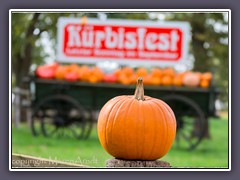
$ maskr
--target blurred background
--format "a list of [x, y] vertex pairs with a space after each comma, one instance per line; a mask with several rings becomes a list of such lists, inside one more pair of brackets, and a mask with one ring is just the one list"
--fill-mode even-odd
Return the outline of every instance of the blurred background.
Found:
[[[103, 150], [98, 140], [96, 128], [96, 120], [99, 112], [92, 109], [78, 116], [77, 111], [82, 108], [72, 102], [63, 98], [47, 101], [48, 106], [40, 107], [36, 102], [45, 97], [41, 93], [46, 92], [50, 92], [53, 87], [64, 83], [56, 81], [51, 87], [42, 84], [34, 85], [32, 77], [34, 76], [37, 69], [47, 64], [53, 66], [57, 60], [57, 24], [59, 17], [92, 18], [96, 18], [103, 22], [112, 19], [149, 20], [154, 22], [177, 21], [189, 22], [191, 31], [189, 35], [191, 39], [189, 42], [189, 53], [187, 63], [180, 67], [167, 67], [173, 70], [174, 77], [186, 72], [201, 72], [201, 80], [203, 73], [208, 72], [211, 74], [211, 85], [204, 89], [198, 90], [199, 86], [188, 91], [203, 100], [207, 96], [205, 104], [200, 101], [195, 102], [201, 107], [207, 106], [215, 110], [211, 113], [207, 110], [202, 110], [202, 115], [198, 110], [194, 109], [194, 105], [188, 105], [198, 113], [193, 119], [190, 132], [200, 132], [195, 129], [203, 129], [194, 141], [186, 137], [182, 145], [188, 148], [179, 148], [177, 140], [170, 151], [163, 159], [170, 162], [174, 167], [228, 167], [228, 77], [229, 71], [228, 64], [229, 60], [228, 41], [228, 12], [208, 13], [178, 13], [168, 12], [130, 13], [107, 13], [103, 12], [97, 13], [28, 13], [13, 12], [11, 22], [12, 54], [11, 58], [12, 66], [12, 152], [16, 153], [36, 156], [88, 165], [94, 167], [105, 167], [105, 161], [111, 157]], [[73, 129], [75, 137], [68, 134], [69, 132], [60, 132], [63, 135], [49, 136], [47, 132], [54, 132], [56, 124], [53, 127], [52, 119], [57, 119], [55, 111], [57, 104], [62, 105], [59, 110], [68, 113], [61, 116], [72, 119], [70, 120], [76, 122], [74, 118], [85, 119], [84, 123], [74, 123]], [[81, 74], [84, 70], [83, 66], [88, 68], [93, 69], [82, 64], [77, 65], [73, 64], [55, 64], [57, 66], [71, 66], [69, 69], [77, 68], [77, 72]], [[96, 64], [96, 73], [101, 70], [104, 79], [104, 67], [109, 65]], [[89, 83], [95, 79], [82, 83], [86, 91], [90, 91]], [[123, 74], [127, 70], [116, 65], [116, 72], [119, 68]], [[41, 89], [37, 101], [34, 91]], [[135, 85], [120, 82], [116, 83], [131, 87]], [[211, 99], [211, 90], [219, 92]], [[184, 110], [177, 109], [181, 117]], [[131, 67], [132, 71], [138, 73], [138, 69]], [[43, 126], [38, 119], [45, 119]], [[151, 70], [146, 67], [140, 67], [146, 69], [150, 75]], [[163, 91], [171, 91], [168, 85]], [[95, 89], [99, 87], [96, 79]], [[91, 76], [90, 70], [86, 76]], [[179, 122], [183, 122], [188, 121], [180, 119]], [[149, 93], [151, 89], [151, 84], [149, 84]], [[69, 129], [67, 125], [62, 129]], [[89, 109], [86, 104], [83, 108]], [[194, 143], [197, 147], [191, 148]], [[72, 93], [78, 93], [74, 89]], [[202, 118], [202, 121], [196, 120]], [[80, 139], [79, 136], [85, 136]], [[160, 70], [165, 73], [164, 69]], [[129, 92], [133, 92], [131, 88]], [[85, 95], [85, 99], [89, 98]]]

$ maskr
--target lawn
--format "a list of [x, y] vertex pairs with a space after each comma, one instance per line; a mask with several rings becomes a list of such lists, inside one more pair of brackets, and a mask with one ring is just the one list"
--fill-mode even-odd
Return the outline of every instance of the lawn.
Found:
[[[86, 165], [93, 167], [105, 167], [105, 161], [112, 157], [107, 154], [101, 146], [97, 136], [96, 127], [88, 140], [80, 140], [68, 138], [46, 138], [42, 136], [36, 137], [32, 136], [30, 129], [25, 126], [27, 125], [22, 125], [19, 129], [13, 128], [12, 131], [12, 153], [16, 153], [57, 160], [60, 160], [75, 163]], [[166, 156], [161, 159], [170, 162], [172, 166], [177, 167], [196, 167], [213, 168], [217, 167], [224, 168], [228, 168], [228, 121], [226, 117], [219, 119], [210, 119], [210, 129], [211, 139], [204, 139], [201, 143], [195, 150], [191, 151], [181, 150], [177, 149], [174, 144], [171, 149]]]

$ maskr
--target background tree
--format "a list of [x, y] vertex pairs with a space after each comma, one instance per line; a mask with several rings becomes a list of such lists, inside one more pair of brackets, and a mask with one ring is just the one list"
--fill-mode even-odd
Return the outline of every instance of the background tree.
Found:
[[222, 91], [221, 98], [224, 102], [227, 102], [228, 96], [228, 73], [229, 69], [228, 64], [228, 27], [227, 29], [228, 22], [228, 18], [224, 17], [224, 13], [173, 13], [169, 14], [166, 14], [166, 20], [187, 21], [189, 22], [191, 26], [192, 40], [190, 46], [190, 52], [194, 55], [195, 59], [194, 66], [194, 70], [203, 72], [206, 71], [213, 71], [214, 75], [215, 84], [220, 87], [221, 87]]

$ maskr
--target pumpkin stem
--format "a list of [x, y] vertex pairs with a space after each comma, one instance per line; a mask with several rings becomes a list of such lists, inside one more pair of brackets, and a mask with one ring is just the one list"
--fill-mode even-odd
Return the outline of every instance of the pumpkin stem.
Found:
[[143, 80], [140, 76], [137, 81], [137, 85], [134, 96], [135, 99], [144, 101], [145, 100], [144, 95], [144, 93]]

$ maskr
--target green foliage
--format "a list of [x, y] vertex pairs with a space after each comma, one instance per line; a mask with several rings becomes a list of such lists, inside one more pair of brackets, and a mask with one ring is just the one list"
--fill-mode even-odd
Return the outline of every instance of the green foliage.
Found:
[[106, 13], [106, 14], [108, 18], [119, 19], [138, 19], [140, 20], [149, 19], [149, 18], [147, 13]]
[[[12, 133], [12, 152], [22, 154], [45, 158], [75, 162], [81, 164], [79, 159], [84, 160], [91, 160], [95, 159], [98, 161], [90, 161], [82, 164], [87, 165], [93, 167], [105, 167], [106, 160], [111, 158], [101, 146], [97, 136], [96, 127], [88, 140], [81, 140], [66, 138], [46, 138], [42, 136], [36, 137], [32, 136], [29, 128], [25, 125], [18, 129], [13, 128]], [[162, 161], [163, 160], [170, 162], [172, 166], [177, 167], [199, 167], [212, 168], [216, 167], [227, 168], [228, 164], [228, 123], [227, 119], [223, 118], [219, 120], [213, 119], [210, 120], [210, 129], [211, 139], [207, 140], [208, 139], [203, 140], [199, 146], [195, 150], [191, 151], [181, 150], [177, 149], [174, 144], [171, 149], [167, 155], [163, 157]]]

